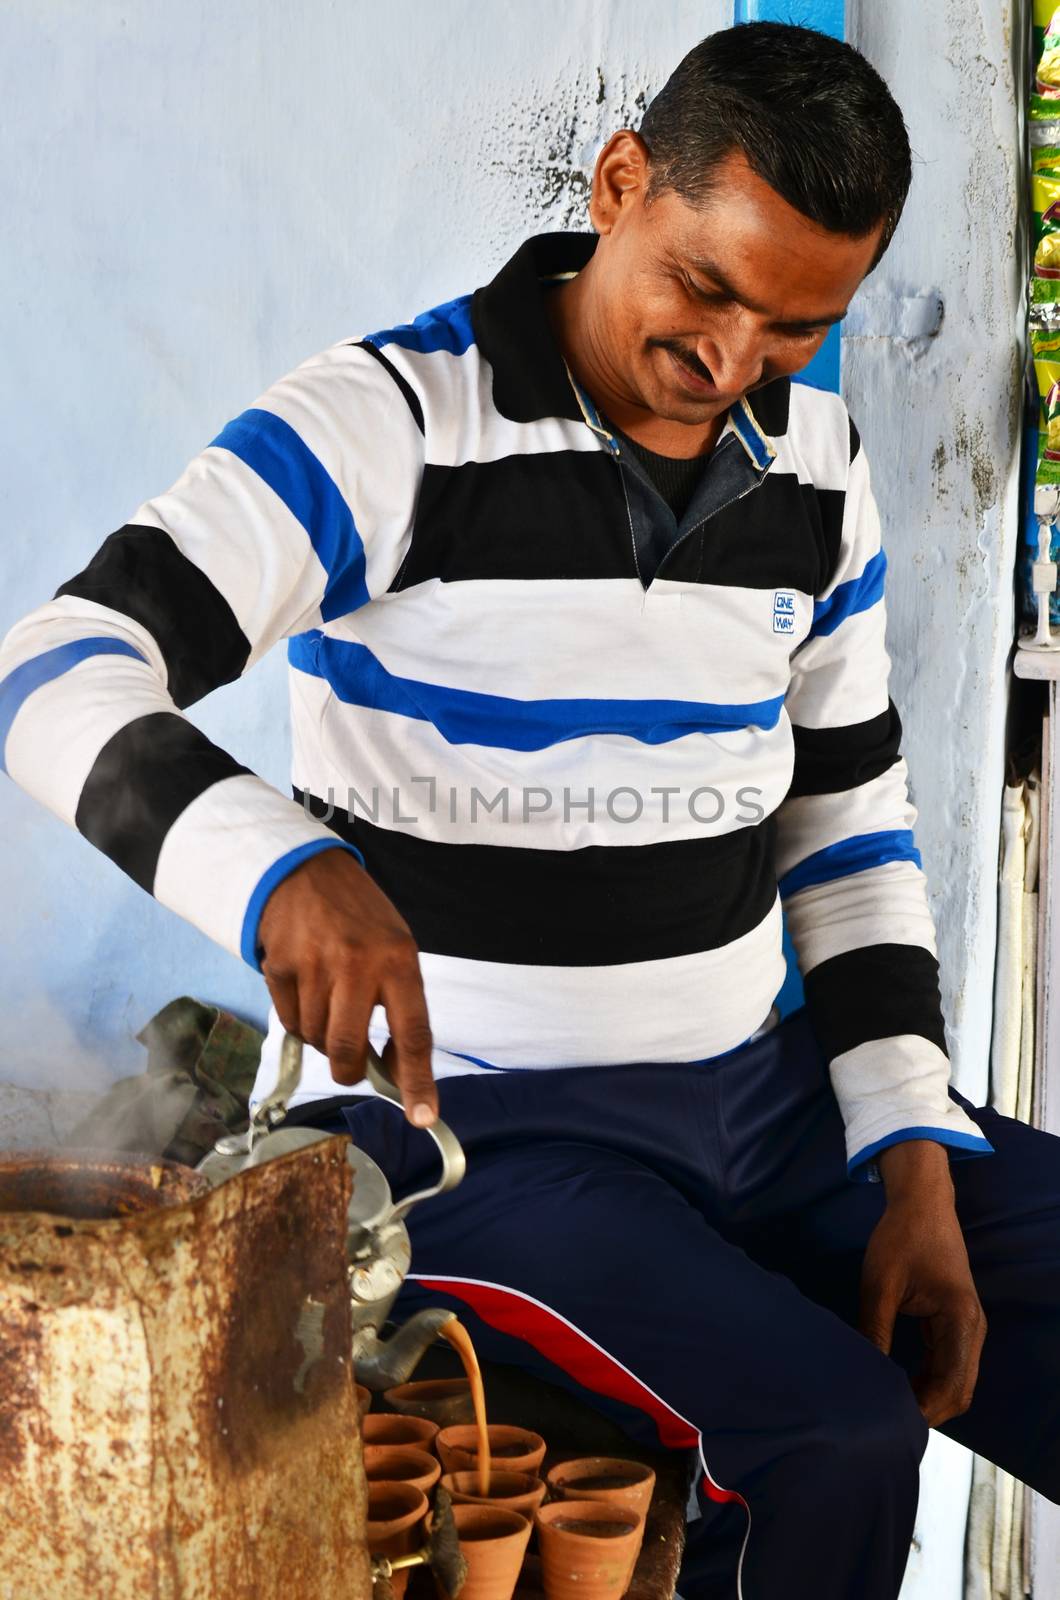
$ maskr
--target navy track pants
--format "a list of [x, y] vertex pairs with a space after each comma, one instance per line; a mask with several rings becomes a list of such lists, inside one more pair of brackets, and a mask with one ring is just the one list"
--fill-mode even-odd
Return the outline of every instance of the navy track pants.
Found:
[[[691, 1526], [680, 1590], [686, 1600], [894, 1600], [900, 1588], [914, 1523], [926, 1429], [907, 1378], [921, 1356], [919, 1327], [903, 1317], [892, 1360], [856, 1332], [860, 1264], [866, 1241], [884, 1206], [883, 1186], [848, 1179], [841, 1121], [821, 1055], [802, 1012], [767, 1035], [714, 1063], [564, 1069], [448, 1079], [440, 1085], [442, 1113], [467, 1148], [469, 1173], [460, 1188], [410, 1214], [414, 1269], [398, 1312], [451, 1301], [486, 1358], [520, 1365], [589, 1396], [643, 1442], [700, 1452], [702, 1517]], [[1060, 1140], [984, 1110], [972, 1112], [996, 1153], [952, 1163], [958, 1209], [989, 1328], [973, 1407], [943, 1430], [1054, 1500], [1060, 1500]], [[356, 1142], [381, 1165], [400, 1194], [437, 1169], [432, 1145], [388, 1103], [360, 1099], [341, 1112]]]

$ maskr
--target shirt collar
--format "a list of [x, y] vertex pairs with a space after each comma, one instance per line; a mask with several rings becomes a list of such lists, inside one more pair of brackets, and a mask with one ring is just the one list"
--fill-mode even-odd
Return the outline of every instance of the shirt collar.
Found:
[[592, 256], [597, 236], [571, 233], [539, 235], [526, 241], [487, 286], [476, 291], [472, 299], [471, 319], [477, 345], [493, 369], [493, 400], [498, 412], [512, 420], [526, 423], [553, 416], [580, 421], [583, 416], [547, 317], [541, 281], [580, 271]]
[[[546, 315], [542, 283], [576, 274], [591, 258], [598, 239], [592, 233], [560, 233], [535, 236], [525, 242], [488, 285], [474, 292], [471, 319], [477, 345], [493, 371], [493, 401], [499, 413], [517, 422], [533, 422], [550, 416], [585, 422], [602, 432], [596, 408], [570, 376]], [[758, 472], [767, 470], [776, 454], [773, 438], [786, 431], [790, 379], [771, 383], [743, 399], [729, 411], [729, 422]]]

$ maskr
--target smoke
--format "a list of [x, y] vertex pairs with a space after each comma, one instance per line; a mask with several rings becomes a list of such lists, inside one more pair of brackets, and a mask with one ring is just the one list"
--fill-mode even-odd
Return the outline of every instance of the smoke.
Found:
[[12, 1025], [0, 1072], [0, 1151], [55, 1147], [63, 1143], [74, 1127], [87, 1115], [113, 1081], [113, 1069], [103, 1056], [89, 1049], [57, 1007], [46, 996], [28, 996], [19, 1004], [16, 1027]]
[[75, 1091], [43, 1091], [0, 1082], [0, 1152], [37, 1148], [51, 1148], [62, 1144], [76, 1125], [84, 1118], [99, 1097], [94, 1094], [85, 1094]]

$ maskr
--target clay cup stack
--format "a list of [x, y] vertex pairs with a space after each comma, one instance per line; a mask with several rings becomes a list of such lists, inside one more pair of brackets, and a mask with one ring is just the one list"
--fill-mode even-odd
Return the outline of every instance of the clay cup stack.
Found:
[[[368, 1544], [373, 1555], [396, 1558], [413, 1553], [427, 1544], [431, 1501], [438, 1485], [449, 1494], [460, 1548], [468, 1569], [459, 1600], [505, 1600], [544, 1593], [545, 1600], [620, 1600], [629, 1588], [644, 1536], [645, 1523], [655, 1484], [655, 1473], [639, 1461], [587, 1456], [553, 1465], [542, 1480], [545, 1440], [530, 1430], [498, 1424], [488, 1426], [492, 1466], [487, 1494], [480, 1492], [477, 1428], [460, 1422], [439, 1429], [431, 1418], [415, 1414], [411, 1407], [405, 1414], [368, 1413], [362, 1420], [365, 1468], [369, 1486]], [[396, 1600], [407, 1592], [408, 1568], [394, 1572], [390, 1582]], [[539, 1552], [525, 1559], [533, 1535]]]

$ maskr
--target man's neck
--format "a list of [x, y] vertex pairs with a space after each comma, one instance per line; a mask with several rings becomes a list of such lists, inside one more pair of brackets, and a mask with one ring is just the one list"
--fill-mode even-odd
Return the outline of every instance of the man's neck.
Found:
[[658, 416], [636, 402], [610, 372], [595, 332], [596, 323], [591, 260], [576, 277], [547, 292], [545, 304], [552, 330], [570, 372], [591, 397], [598, 409], [623, 433], [657, 454], [684, 459], [711, 453], [726, 423], [724, 415], [695, 427]]

